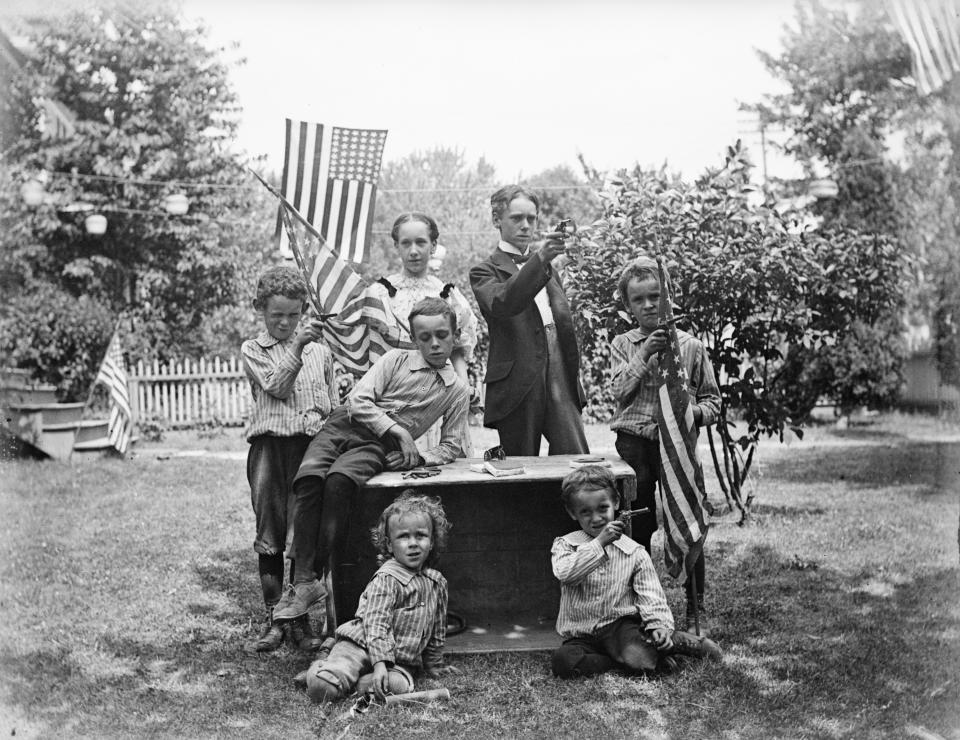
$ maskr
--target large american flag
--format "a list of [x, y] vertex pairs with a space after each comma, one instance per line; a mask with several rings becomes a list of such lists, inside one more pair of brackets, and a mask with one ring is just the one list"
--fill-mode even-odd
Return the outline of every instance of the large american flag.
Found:
[[120, 341], [119, 332], [115, 330], [95, 380], [94, 385], [103, 383], [109, 391], [111, 403], [108, 432], [111, 444], [122, 454], [126, 452], [132, 436], [132, 419], [126, 374]]
[[919, 92], [925, 96], [944, 86], [955, 74], [960, 73], [960, 0], [888, 0], [888, 9], [890, 17], [911, 50], [913, 62], [913, 75]]
[[694, 421], [688, 386], [689, 377], [683, 365], [668, 285], [659, 256], [657, 262], [660, 282], [659, 319], [668, 329], [669, 345], [659, 358], [659, 401], [657, 415], [660, 451], [660, 484], [658, 488], [658, 506], [663, 518], [665, 564], [671, 576], [677, 579], [682, 573], [690, 573], [703, 545], [709, 524], [709, 515], [704, 506], [705, 495], [702, 470], [697, 455], [697, 430]]
[[[286, 141], [281, 193], [317, 230], [332, 251], [346, 261], [363, 262], [372, 227], [377, 183], [387, 131], [381, 130], [346, 128], [286, 119]], [[277, 230], [282, 254], [287, 258], [291, 257], [288, 238], [278, 213]]]
[[367, 371], [374, 361], [391, 348], [399, 345], [399, 336], [390, 326], [384, 304], [347, 262], [337, 256], [319, 240], [310, 254], [304, 254], [290, 211], [302, 222], [302, 216], [282, 202], [281, 213], [285, 232], [293, 255], [304, 274], [315, 310], [324, 318], [323, 335], [334, 356], [348, 372], [358, 377]]

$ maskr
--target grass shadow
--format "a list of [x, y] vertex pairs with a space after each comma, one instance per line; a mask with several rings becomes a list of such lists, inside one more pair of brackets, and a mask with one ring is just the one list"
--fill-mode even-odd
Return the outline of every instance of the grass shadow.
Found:
[[[960, 652], [956, 638], [960, 625], [955, 596], [960, 590], [960, 576], [956, 568], [940, 569], [905, 581], [893, 574], [861, 572], [850, 576], [811, 561], [786, 558], [771, 546], [756, 546], [733, 562], [720, 562], [716, 569], [722, 575], [711, 589], [724, 595], [715, 613], [718, 626], [713, 635], [728, 651], [720, 675], [711, 676], [710, 697], [750, 711], [757, 730], [765, 726], [767, 736], [782, 736], [778, 728], [785, 727], [811, 735], [863, 736], [865, 729], [896, 737], [909, 722], [941, 730], [955, 729], [960, 705]], [[710, 558], [728, 561], [733, 549], [714, 542]], [[808, 727], [797, 727], [796, 703], [800, 699], [806, 707], [802, 717]]]
[[222, 549], [212, 552], [208, 558], [194, 566], [195, 572], [204, 591], [219, 593], [227, 597], [243, 614], [260, 613], [263, 607], [260, 589], [256, 554], [249, 549]]
[[910, 442], [902, 440], [887, 447], [879, 455], [876, 446], [853, 446], [828, 450], [794, 446], [789, 454], [770, 460], [767, 464], [765, 475], [788, 482], [819, 483], [833, 483], [842, 482], [852, 486], [881, 488], [893, 486], [920, 485], [935, 489], [956, 484], [960, 467], [960, 444], [940, 442]]
[[308, 665], [310, 656], [284, 648], [267, 656], [257, 655], [216, 628], [194, 630], [185, 636], [174, 631], [170, 640], [161, 644], [142, 642], [133, 637], [104, 636], [88, 651], [72, 646], [55, 646], [15, 656], [5, 652], [0, 657], [0, 671], [17, 679], [7, 685], [5, 705], [17, 708], [51, 733], [69, 736], [164, 737], [220, 736], [225, 729], [220, 720], [232, 717], [238, 730], [245, 724], [262, 729], [252, 734], [263, 737], [281, 703], [288, 704], [289, 714], [306, 713], [308, 704], [294, 693], [290, 678]]

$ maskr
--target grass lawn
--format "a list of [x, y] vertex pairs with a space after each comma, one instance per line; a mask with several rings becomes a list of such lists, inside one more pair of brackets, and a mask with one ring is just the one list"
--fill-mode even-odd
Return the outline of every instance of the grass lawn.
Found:
[[[263, 658], [247, 650], [262, 613], [253, 544], [253, 521], [242, 461], [220, 457], [179, 457], [163, 450], [207, 448], [223, 454], [246, 449], [236, 429], [206, 440], [182, 433], [140, 448], [133, 460], [83, 459], [69, 463], [0, 463], [0, 734], [4, 737], [137, 737], [514, 738], [960, 738], [960, 570], [958, 566], [958, 501], [960, 497], [960, 428], [918, 417], [892, 416], [843, 430], [814, 428], [803, 443], [762, 446], [753, 521], [739, 528], [732, 517], [718, 520], [707, 539], [708, 603], [714, 637], [725, 651], [725, 660], [658, 680], [614, 674], [564, 683], [550, 677], [546, 653], [510, 653], [452, 659], [462, 673], [445, 681], [453, 700], [421, 708], [390, 708], [351, 718], [345, 705], [314, 707], [290, 680], [309, 660], [286, 648]], [[594, 449], [612, 452], [612, 436], [600, 427], [589, 430]], [[668, 579], [664, 583], [676, 615], [682, 616], [681, 588]], [[478, 432], [475, 446], [489, 446], [485, 432]]]

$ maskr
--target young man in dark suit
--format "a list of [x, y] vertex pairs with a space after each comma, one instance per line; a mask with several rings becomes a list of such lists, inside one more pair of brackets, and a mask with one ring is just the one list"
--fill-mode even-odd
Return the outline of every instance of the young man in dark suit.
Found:
[[490, 257], [469, 271], [473, 290], [489, 329], [489, 350], [487, 366], [484, 425], [498, 430], [501, 444], [508, 455], [538, 455], [542, 436], [547, 438], [551, 455], [589, 452], [580, 415], [585, 399], [579, 380], [579, 355], [569, 305], [552, 261], [565, 250], [561, 233], [545, 233], [543, 241], [535, 241], [539, 212], [539, 200], [534, 193], [516, 184], [499, 189], [491, 198], [493, 224], [500, 232], [500, 244]]

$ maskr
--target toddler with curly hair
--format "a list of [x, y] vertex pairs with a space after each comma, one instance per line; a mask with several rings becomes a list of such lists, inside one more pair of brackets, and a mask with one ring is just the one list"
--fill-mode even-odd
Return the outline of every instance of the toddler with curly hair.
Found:
[[381, 565], [361, 594], [355, 618], [337, 627], [335, 643], [326, 659], [317, 659], [306, 672], [307, 694], [317, 703], [337, 700], [356, 691], [361, 694], [371, 691], [381, 700], [387, 694], [407, 693], [414, 689], [413, 674], [418, 672], [435, 679], [451, 669], [443, 663], [448, 595], [447, 579], [434, 567], [441, 550], [445, 547], [450, 526], [439, 499], [421, 495], [409, 488], [384, 510], [371, 533]]

